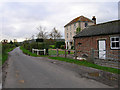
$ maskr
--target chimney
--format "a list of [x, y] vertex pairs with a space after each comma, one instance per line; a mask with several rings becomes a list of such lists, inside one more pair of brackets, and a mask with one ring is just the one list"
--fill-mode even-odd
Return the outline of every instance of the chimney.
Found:
[[92, 19], [94, 23], [96, 26], [96, 19], [94, 15]]

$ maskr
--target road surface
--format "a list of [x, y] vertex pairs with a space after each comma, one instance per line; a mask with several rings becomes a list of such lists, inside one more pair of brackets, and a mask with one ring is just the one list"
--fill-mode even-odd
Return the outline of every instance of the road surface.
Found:
[[105, 85], [99, 82], [89, 79], [85, 78], [81, 78], [77, 76], [77, 72], [76, 74], [75, 72], [65, 68], [57, 65], [53, 63], [51, 63], [44, 59], [47, 59], [43, 57], [34, 57], [28, 56], [22, 53], [22, 52], [19, 48], [19, 47], [10, 52], [9, 61], [8, 65], [9, 64], [7, 72], [7, 77], [5, 83], [4, 88], [110, 88], [110, 86]]

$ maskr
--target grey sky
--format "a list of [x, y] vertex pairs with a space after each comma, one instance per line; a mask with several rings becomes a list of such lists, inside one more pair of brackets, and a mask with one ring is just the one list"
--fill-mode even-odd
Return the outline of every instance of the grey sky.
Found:
[[12, 2], [5, 1], [0, 4], [0, 12], [3, 14], [0, 14], [0, 24], [1, 22], [0, 28], [2, 31], [2, 37], [0, 37], [0, 41], [2, 39], [8, 39], [8, 40], [16, 38], [17, 39], [20, 41], [24, 40], [25, 38], [29, 38], [34, 34], [35, 36], [38, 32], [36, 28], [40, 25], [44, 27], [46, 27], [46, 31], [50, 32], [55, 26], [62, 34], [64, 39], [64, 25], [66, 24], [73, 19], [77, 17], [82, 15], [91, 19], [93, 17], [91, 16], [96, 16], [97, 20], [97, 23], [100, 23], [118, 19], [118, 0], [115, 0], [115, 2], [107, 2], [111, 0], [106, 0], [103, 2], [96, 2], [93, 0], [92, 0], [88, 2], [81, 2], [77, 0], [73, 2], [73, 1], [68, 2], [68, 0], [64, 1], [60, 1], [56, 2], [53, 0], [50, 3], [50, 0], [45, 1], [47, 2], [41, 0], [39, 3], [37, 0], [34, 0], [23, 2], [23, 0], [20, 1], [22, 2], [15, 2], [15, 0], [11, 0]]

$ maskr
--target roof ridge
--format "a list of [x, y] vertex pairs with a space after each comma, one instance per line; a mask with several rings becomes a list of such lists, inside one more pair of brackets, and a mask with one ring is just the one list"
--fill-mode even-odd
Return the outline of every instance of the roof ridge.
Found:
[[89, 27], [101, 25], [109, 23], [117, 22], [120, 21], [120, 20], [116, 20], [112, 21], [109, 21], [101, 23], [100, 23], [93, 25], [89, 26]]
[[[68, 24], [65, 25], [64, 27], [78, 21], [82, 18], [83, 19], [84, 17], [85, 21], [89, 21], [89, 22], [92, 22], [92, 20], [82, 15], [78, 17], [75, 18], [76, 18], [71, 20]], [[82, 20], [81, 20], [82, 21]], [[84, 21], [84, 20], [83, 20]]]
[[[90, 36], [103, 35], [112, 34], [116, 34], [120, 33], [120, 31], [117, 29], [119, 28], [118, 25], [120, 22], [120, 20], [113, 20], [115, 21], [111, 21], [98, 24], [89, 26], [90, 27], [87, 27], [84, 29], [78, 34], [74, 36], [74, 38], [83, 37]], [[113, 29], [114, 27], [114, 31]]]

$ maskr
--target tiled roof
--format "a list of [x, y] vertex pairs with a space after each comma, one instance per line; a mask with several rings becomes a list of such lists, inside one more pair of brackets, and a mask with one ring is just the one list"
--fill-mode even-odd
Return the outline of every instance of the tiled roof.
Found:
[[93, 21], [88, 18], [84, 17], [85, 16], [80, 16], [74, 19], [64, 26], [65, 27], [69, 25], [78, 21], [82, 21], [93, 22]]
[[73, 37], [73, 38], [86, 37], [92, 36], [105, 35], [118, 34], [120, 34], [120, 26], [119, 28], [120, 24], [120, 20], [114, 20], [116, 21], [112, 21], [104, 23], [93, 25], [88, 27], [84, 29], [78, 34]]

